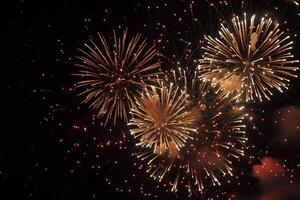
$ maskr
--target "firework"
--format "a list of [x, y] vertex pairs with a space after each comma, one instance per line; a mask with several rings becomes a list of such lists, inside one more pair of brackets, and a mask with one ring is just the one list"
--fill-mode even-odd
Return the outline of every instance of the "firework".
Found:
[[[242, 106], [233, 106], [234, 98], [228, 99], [221, 93], [217, 93], [206, 85], [199, 85], [194, 83], [198, 76], [196, 72], [194, 76], [189, 73], [178, 73], [184, 75], [180, 78], [176, 78], [178, 85], [182, 85], [182, 87], [187, 89], [183, 91], [196, 92], [193, 96], [193, 100], [188, 102], [186, 107], [190, 112], [193, 117], [193, 123], [188, 125], [194, 130], [188, 135], [194, 140], [188, 140], [183, 148], [177, 149], [174, 144], [169, 144], [166, 149], [163, 145], [164, 150], [157, 153], [158, 151], [154, 152], [146, 148], [141, 149], [136, 153], [137, 157], [145, 163], [146, 170], [152, 178], [160, 181], [164, 181], [170, 185], [173, 191], [177, 191], [180, 187], [187, 188], [189, 193], [198, 192], [202, 192], [206, 184], [220, 185], [219, 177], [224, 176], [228, 174], [232, 175], [232, 160], [237, 159], [244, 154], [244, 144], [246, 140], [245, 136], [243, 120], [246, 115]], [[198, 85], [198, 91], [191, 87]], [[159, 144], [158, 149], [163, 148]], [[189, 77], [189, 79], [183, 77]]]
[[142, 97], [137, 99], [137, 108], [132, 108], [132, 112], [133, 117], [128, 124], [131, 128], [131, 133], [134, 137], [140, 139], [136, 146], [140, 146], [144, 148], [151, 149], [152, 153], [157, 154], [161, 154], [167, 151], [171, 154], [175, 155], [185, 143], [187, 139], [192, 139], [191, 133], [196, 130], [190, 127], [194, 122], [194, 118], [191, 112], [187, 110], [186, 106], [188, 101], [189, 96], [184, 90], [182, 91], [172, 83], [166, 85], [162, 82], [160, 82], [158, 87], [154, 86], [150, 87]]
[[245, 13], [242, 20], [237, 16], [233, 17], [229, 27], [228, 28], [222, 23], [218, 38], [214, 38], [210, 36], [205, 37], [207, 45], [203, 47], [205, 51], [203, 58], [200, 59], [199, 68], [201, 74], [200, 78], [205, 81], [212, 81], [213, 84], [219, 84], [225, 92], [230, 93], [235, 92], [240, 93], [243, 100], [247, 101], [259, 99], [261, 101], [264, 99], [269, 99], [272, 94], [271, 88], [275, 88], [283, 93], [283, 89], [288, 89], [290, 77], [296, 77], [295, 72], [298, 68], [295, 64], [299, 61], [294, 59], [291, 52], [293, 43], [290, 38], [285, 32], [279, 29], [279, 24], [274, 23], [271, 18], [256, 20], [255, 15], [248, 19]]
[[113, 34], [113, 44], [108, 43], [104, 36], [99, 33], [97, 38], [90, 39], [79, 51], [80, 55], [77, 57], [78, 61], [76, 65], [79, 69], [78, 73], [74, 74], [80, 79], [77, 82], [76, 86], [80, 91], [79, 95], [85, 95], [84, 103], [88, 103], [91, 107], [97, 111], [97, 116], [101, 117], [105, 116], [105, 126], [111, 118], [115, 124], [117, 119], [120, 119], [126, 122], [128, 121], [127, 113], [131, 107], [135, 106], [134, 97], [139, 94], [145, 85], [151, 84], [155, 81], [158, 74], [160, 74], [159, 69], [160, 63], [155, 61], [155, 57], [159, 53], [155, 50], [154, 46], [148, 47], [146, 40], [142, 40], [140, 34], [136, 35], [129, 40], [127, 34], [127, 30], [125, 30], [120, 38], [114, 31]]

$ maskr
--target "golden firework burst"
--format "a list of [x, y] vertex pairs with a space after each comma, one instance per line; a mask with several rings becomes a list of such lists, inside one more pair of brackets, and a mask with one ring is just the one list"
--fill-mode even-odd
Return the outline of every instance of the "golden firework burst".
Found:
[[[189, 73], [180, 73], [172, 71], [175, 75], [178, 85], [180, 85], [188, 91], [194, 93], [193, 97], [193, 101], [188, 101], [185, 108], [190, 111], [193, 122], [188, 124], [193, 131], [188, 136], [194, 139], [186, 141], [184, 147], [179, 149], [174, 148], [174, 144], [169, 144], [166, 149], [165, 145], [162, 151], [152, 151], [146, 148], [139, 149], [136, 154], [137, 156], [145, 165], [146, 170], [152, 178], [168, 183], [171, 187], [171, 191], [176, 191], [180, 188], [186, 188], [189, 193], [202, 192], [207, 184], [213, 183], [213, 185], [217, 185], [222, 184], [218, 177], [233, 174], [232, 161], [244, 155], [244, 148], [246, 139], [245, 132], [244, 117], [246, 116], [243, 106], [234, 106], [235, 98], [227, 98], [222, 92], [216, 92], [207, 84], [202, 85], [193, 83], [199, 78], [196, 72], [194, 76]], [[177, 78], [178, 73], [187, 77]], [[199, 87], [193, 88], [190, 87], [196, 85]], [[156, 148], [161, 148], [161, 145]]]
[[284, 31], [280, 30], [279, 25], [270, 18], [261, 18], [258, 22], [254, 14], [249, 20], [245, 13], [242, 20], [237, 16], [233, 17], [228, 28], [222, 22], [219, 37], [215, 38], [208, 36], [205, 37], [207, 45], [203, 47], [205, 53], [199, 63], [200, 78], [205, 81], [211, 81], [215, 84], [220, 84], [224, 91], [228, 93], [236, 92], [241, 94], [240, 96], [242, 100], [249, 101], [258, 99], [261, 101], [264, 99], [269, 99], [272, 94], [271, 88], [274, 88], [282, 92], [289, 87], [289, 77], [298, 77], [295, 73], [298, 68], [297, 64], [299, 61], [294, 59], [293, 53], [291, 53], [293, 42], [290, 37]]
[[136, 102], [137, 106], [136, 108], [132, 108], [131, 112], [133, 116], [128, 125], [130, 126], [132, 135], [139, 140], [137, 146], [150, 149], [155, 154], [161, 154], [168, 150], [168, 151], [173, 153], [183, 147], [187, 139], [192, 139], [191, 134], [195, 129], [191, 128], [191, 126], [194, 122], [194, 118], [191, 112], [187, 110], [188, 94], [184, 91], [180, 91], [173, 83], [167, 84], [159, 82], [158, 86], [154, 86], [147, 88], [145, 93], [141, 98], [137, 98]]
[[156, 82], [157, 75], [160, 74], [159, 69], [160, 63], [155, 61], [155, 57], [158, 53], [153, 46], [147, 46], [147, 40], [142, 40], [140, 34], [137, 34], [129, 40], [128, 38], [126, 29], [120, 38], [113, 30], [113, 43], [108, 43], [104, 36], [98, 33], [98, 37], [90, 39], [83, 47], [79, 49], [79, 54], [76, 65], [79, 67], [79, 71], [75, 75], [78, 79], [75, 87], [80, 90], [79, 95], [85, 95], [84, 103], [88, 103], [91, 107], [97, 111], [97, 116], [102, 117], [106, 115], [105, 126], [111, 118], [115, 124], [117, 119], [120, 119], [126, 122], [128, 121], [127, 113], [131, 107], [135, 106], [134, 98], [141, 92], [146, 85]]

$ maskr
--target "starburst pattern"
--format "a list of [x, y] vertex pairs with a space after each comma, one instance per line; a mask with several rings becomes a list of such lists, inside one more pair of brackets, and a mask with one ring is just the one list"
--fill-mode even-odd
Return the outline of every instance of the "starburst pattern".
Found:
[[85, 46], [79, 49], [80, 55], [76, 57], [78, 61], [75, 65], [79, 67], [79, 71], [75, 75], [78, 79], [75, 87], [80, 91], [79, 95], [85, 95], [84, 103], [88, 103], [97, 112], [97, 116], [105, 116], [105, 126], [111, 118], [115, 125], [118, 118], [126, 122], [128, 121], [128, 112], [131, 107], [135, 107], [134, 97], [136, 97], [146, 85], [151, 84], [156, 81], [157, 75], [160, 74], [159, 68], [160, 63], [154, 59], [158, 54], [154, 47], [155, 46], [148, 47], [146, 40], [142, 40], [140, 34], [136, 35], [129, 40], [127, 34], [127, 30], [125, 30], [120, 38], [119, 38], [114, 30], [113, 35], [113, 42], [112, 44], [107, 41], [103, 35], [99, 34], [97, 38], [93, 38], [83, 45]]
[[[229, 93], [234, 92], [241, 93], [241, 97], [244, 101], [269, 99], [272, 94], [272, 87], [282, 92], [284, 88], [288, 90], [290, 77], [297, 77], [294, 71], [298, 70], [297, 64], [299, 60], [295, 60], [293, 54], [291, 53], [293, 42], [285, 32], [279, 29], [280, 25], [276, 23], [270, 18], [261, 18], [259, 22], [254, 15], [249, 19], [245, 13], [242, 20], [237, 16], [233, 17], [228, 28], [222, 22], [219, 37], [215, 38], [208, 36], [205, 37], [207, 45], [203, 47], [205, 51], [203, 58], [199, 61], [199, 69], [201, 73], [201, 79], [205, 81], [211, 81], [216, 84], [217, 82], [222, 86], [224, 91]], [[228, 82], [230, 82], [231, 87], [228, 87]]]
[[190, 127], [194, 122], [194, 117], [191, 112], [187, 110], [186, 105], [187, 105], [189, 96], [185, 91], [180, 91], [178, 87], [174, 86], [173, 83], [167, 84], [160, 82], [158, 87], [153, 86], [147, 90], [143, 96], [137, 99], [137, 108], [133, 108], [132, 111], [133, 117], [128, 124], [131, 128], [131, 134], [135, 137], [139, 139], [138, 146], [150, 148], [152, 152], [160, 154], [167, 150], [172, 151], [176, 151], [183, 147], [187, 139], [192, 139], [191, 134], [196, 130]]
[[186, 91], [193, 93], [193, 101], [189, 101], [186, 106], [190, 110], [193, 117], [193, 123], [187, 124], [194, 130], [190, 132], [190, 137], [194, 139], [186, 141], [184, 148], [177, 149], [173, 141], [167, 146], [157, 145], [157, 149], [164, 149], [161, 151], [152, 151], [146, 148], [139, 149], [136, 154], [139, 159], [145, 163], [145, 168], [151, 177], [160, 181], [164, 180], [171, 185], [172, 190], [176, 191], [180, 188], [187, 188], [189, 193], [198, 192], [202, 192], [209, 179], [215, 185], [220, 184], [219, 177], [228, 174], [232, 175], [232, 160], [244, 155], [244, 144], [246, 140], [245, 133], [245, 126], [243, 122], [246, 115], [243, 106], [234, 106], [235, 98], [228, 98], [222, 92], [216, 93], [209, 85], [196, 83], [198, 79], [197, 73], [188, 73], [180, 69], [178, 70], [173, 70], [167, 80], [172, 80], [179, 85]]

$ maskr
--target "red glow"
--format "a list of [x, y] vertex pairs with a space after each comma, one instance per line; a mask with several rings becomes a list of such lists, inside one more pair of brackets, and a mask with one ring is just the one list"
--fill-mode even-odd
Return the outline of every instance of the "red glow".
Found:
[[265, 158], [261, 159], [261, 164], [254, 165], [252, 169], [254, 175], [262, 181], [269, 181], [275, 177], [281, 176], [284, 174], [285, 170], [283, 165], [279, 160], [269, 157], [263, 157]]

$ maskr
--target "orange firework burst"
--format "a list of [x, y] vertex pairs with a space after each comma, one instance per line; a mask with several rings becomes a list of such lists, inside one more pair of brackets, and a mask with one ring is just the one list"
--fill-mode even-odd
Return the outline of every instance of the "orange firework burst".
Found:
[[[224, 91], [230, 93], [234, 91], [240, 92], [242, 100], [248, 101], [258, 99], [261, 101], [264, 99], [269, 99], [272, 94], [271, 88], [275, 88], [283, 93], [283, 89], [288, 89], [290, 77], [296, 77], [295, 72], [298, 68], [295, 64], [299, 61], [294, 59], [291, 52], [293, 43], [290, 38], [285, 32], [279, 29], [279, 24], [274, 23], [271, 18], [266, 19], [262, 18], [258, 22], [254, 14], [249, 20], [245, 13], [242, 21], [238, 16], [234, 16], [229, 27], [222, 24], [218, 39], [210, 36], [205, 37], [208, 46], [202, 47], [205, 51], [203, 58], [200, 59], [199, 68], [202, 80], [220, 84]], [[230, 82], [231, 87], [228, 87], [228, 82]]]
[[132, 109], [133, 117], [128, 124], [131, 128], [131, 134], [140, 140], [136, 145], [141, 147], [151, 149], [152, 153], [160, 154], [168, 151], [174, 153], [184, 146], [187, 139], [192, 139], [191, 133], [196, 130], [190, 127], [194, 122], [194, 118], [191, 112], [187, 111], [186, 105], [189, 97], [185, 91], [181, 91], [171, 83], [167, 85], [160, 83], [158, 87], [153, 86], [145, 91], [147, 92], [141, 98], [137, 98], [137, 107]]
[[114, 125], [117, 119], [128, 121], [127, 113], [131, 107], [135, 106], [134, 97], [139, 94], [146, 85], [151, 84], [156, 81], [157, 74], [160, 74], [159, 69], [160, 63], [155, 61], [155, 57], [159, 53], [155, 50], [154, 46], [148, 47], [146, 40], [142, 40], [139, 33], [129, 40], [128, 41], [127, 30], [124, 30], [122, 36], [118, 37], [114, 30], [113, 35], [113, 44], [108, 43], [104, 36], [99, 33], [97, 38], [90, 39], [87, 43], [84, 44], [84, 47], [79, 49], [78, 63], [75, 65], [79, 67], [79, 72], [75, 74], [79, 79], [75, 87], [81, 90], [79, 94], [85, 96], [84, 102], [89, 103], [91, 107], [97, 111], [97, 116], [106, 116], [105, 125], [108, 123], [109, 119], [113, 119]]
[[[145, 148], [141, 149], [137, 154], [137, 157], [147, 163], [145, 167], [151, 177], [160, 181], [164, 181], [171, 185], [172, 191], [176, 191], [180, 188], [187, 188], [189, 193], [198, 192], [202, 192], [207, 184], [212, 181], [213, 185], [220, 185], [219, 177], [227, 174], [232, 175], [232, 160], [244, 155], [244, 144], [246, 140], [243, 121], [246, 115], [242, 106], [233, 106], [232, 104], [236, 98], [227, 99], [223, 93], [217, 93], [206, 85], [198, 86], [198, 91], [190, 87], [198, 84], [190, 84], [198, 79], [197, 73], [193, 75], [184, 73], [173, 73], [176, 74], [183, 74], [190, 79], [182, 77], [177, 79], [179, 84], [188, 91], [198, 93], [193, 96], [193, 101], [187, 101], [186, 110], [189, 110], [193, 118], [193, 123], [186, 124], [192, 129], [189, 136], [194, 139], [185, 141], [184, 147], [179, 149], [175, 148], [173, 144], [169, 144], [164, 150], [157, 153]], [[188, 81], [184, 84], [180, 84], [181, 79], [184, 83], [186, 79]]]

